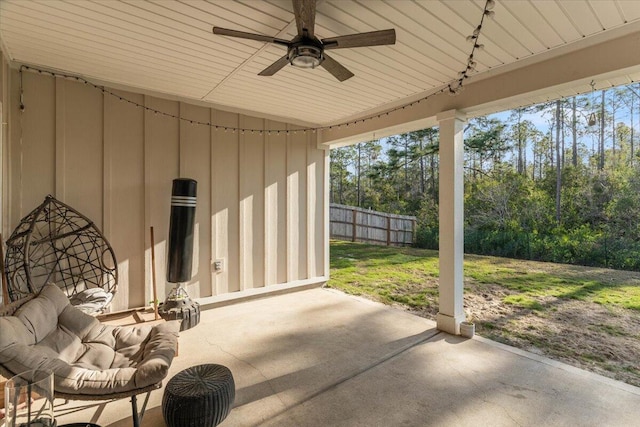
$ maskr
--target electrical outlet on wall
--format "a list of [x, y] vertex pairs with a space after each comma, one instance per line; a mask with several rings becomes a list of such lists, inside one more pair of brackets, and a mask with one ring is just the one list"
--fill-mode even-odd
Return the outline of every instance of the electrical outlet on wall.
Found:
[[224, 269], [224, 259], [216, 259], [213, 264], [213, 268], [215, 272], [219, 273], [223, 271]]

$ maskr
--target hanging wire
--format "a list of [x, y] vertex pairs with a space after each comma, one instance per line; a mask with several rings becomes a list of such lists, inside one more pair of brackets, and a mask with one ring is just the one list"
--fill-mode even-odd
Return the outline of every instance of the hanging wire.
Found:
[[[592, 111], [588, 119], [588, 126], [593, 126], [597, 124], [597, 120], [596, 115], [594, 111]], [[590, 83], [591, 89], [591, 98], [592, 108], [594, 108], [594, 104], [593, 100], [594, 100], [595, 85], [595, 81], [593, 79]]]
[[495, 6], [495, 0], [487, 0], [485, 4], [480, 22], [471, 35], [465, 39], [474, 43], [467, 60], [465, 69], [459, 72], [456, 79], [450, 82], [446, 86], [419, 99], [376, 114], [359, 119], [326, 126], [310, 127], [295, 130], [283, 129], [274, 129], [268, 130], [253, 128], [245, 128], [220, 125], [213, 123], [190, 119], [151, 108], [122, 96], [103, 86], [97, 85], [82, 77], [55, 71], [45, 70], [25, 65], [20, 66], [20, 110], [25, 111], [22, 92], [22, 71], [27, 70], [55, 77], [72, 80], [90, 86], [106, 95], [112, 96], [120, 101], [153, 113], [180, 120], [191, 125], [205, 126], [219, 130], [243, 133], [247, 132], [271, 135], [275, 133], [289, 135], [301, 131], [304, 135], [308, 132], [315, 133], [319, 131], [338, 129], [380, 118], [401, 110], [413, 107], [426, 101], [435, 96], [445, 93], [452, 95], [458, 95], [463, 89], [463, 83], [476, 69], [477, 63], [474, 56], [476, 52], [481, 50], [485, 47], [478, 42], [486, 17], [493, 17], [496, 13], [492, 10]]

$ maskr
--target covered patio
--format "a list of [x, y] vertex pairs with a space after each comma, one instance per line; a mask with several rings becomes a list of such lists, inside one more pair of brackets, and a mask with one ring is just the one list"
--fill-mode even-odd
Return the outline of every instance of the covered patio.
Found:
[[[205, 311], [200, 325], [180, 334], [180, 356], [174, 359], [170, 375], [195, 364], [216, 363], [230, 367], [236, 380], [235, 406], [222, 426], [577, 426], [634, 426], [640, 416], [640, 389], [530, 353], [477, 337], [469, 340], [438, 331], [434, 322], [383, 305], [328, 289], [312, 289], [227, 306]], [[57, 403], [58, 423], [92, 421], [106, 427], [129, 427], [128, 402], [121, 400], [87, 407], [85, 402]], [[143, 424], [149, 426], [163, 426], [161, 406], [162, 391], [155, 391]]]
[[[464, 340], [456, 336], [463, 319], [463, 127], [468, 118], [640, 80], [640, 3], [633, 0], [479, 1], [317, 1], [314, 34], [324, 40], [355, 33], [395, 29], [396, 44], [331, 50], [330, 55], [355, 75], [341, 82], [324, 68], [304, 69], [286, 64], [272, 77], [257, 75], [287, 52], [281, 45], [212, 34], [213, 25], [290, 41], [300, 30], [291, 0], [186, 2], [180, 1], [65, 2], [1, 0], [0, 5], [0, 100], [2, 160], [0, 223], [5, 240], [17, 223], [49, 193], [92, 218], [113, 246], [118, 261], [119, 285], [111, 309], [115, 311], [146, 305], [152, 298], [150, 227], [155, 227], [160, 300], [174, 286], [164, 281], [172, 178], [187, 177], [199, 181], [193, 276], [185, 289], [203, 308], [201, 325], [181, 335], [181, 355], [174, 362], [171, 375], [192, 364], [211, 362], [229, 365], [237, 380], [236, 407], [224, 425], [632, 425], [640, 418], [638, 389], [481, 339]], [[320, 288], [329, 279], [329, 149], [431, 126], [440, 127], [440, 279], [437, 323]], [[103, 425], [127, 425], [123, 401], [74, 410], [74, 403], [59, 406], [60, 423], [90, 419]], [[144, 425], [161, 425], [160, 392], [155, 393]]]
[[[106, 235], [117, 253], [120, 282], [111, 308], [115, 311], [143, 305], [152, 298], [149, 228], [154, 226], [161, 239], [156, 245], [158, 277], [164, 277], [171, 179], [178, 177], [192, 178], [199, 182], [194, 271], [186, 290], [204, 305], [325, 283], [328, 277], [328, 203], [329, 149], [431, 126], [440, 127], [440, 298], [439, 329], [456, 335], [463, 320], [463, 126], [470, 117], [636, 81], [640, 75], [640, 7], [636, 1], [498, 1], [302, 2], [285, 0], [234, 2], [68, 2], [3, 0], [0, 4], [0, 35], [2, 42], [2, 233], [8, 237], [19, 220], [49, 194], [85, 213]], [[294, 38], [307, 25], [325, 42], [333, 60], [346, 69], [339, 79], [324, 68], [304, 69], [286, 63], [282, 44]], [[392, 30], [396, 43], [343, 49], [334, 47], [342, 35]], [[243, 32], [245, 39], [214, 34], [213, 26]], [[307, 24], [297, 20], [293, 5], [309, 14]], [[281, 68], [272, 76], [257, 75], [274, 63]], [[166, 295], [171, 287], [160, 281], [158, 295]]]

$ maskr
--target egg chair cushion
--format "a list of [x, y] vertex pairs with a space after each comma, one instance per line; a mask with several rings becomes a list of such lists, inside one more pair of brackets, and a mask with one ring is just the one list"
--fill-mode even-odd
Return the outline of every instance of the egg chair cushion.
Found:
[[103, 324], [92, 316], [82, 312], [70, 304], [67, 297], [57, 285], [46, 284], [39, 295], [24, 304], [11, 316], [0, 317], [0, 363], [5, 370], [15, 374], [32, 369], [48, 369], [54, 372], [55, 393], [78, 395], [118, 395], [159, 383], [165, 378], [176, 351], [180, 323], [176, 321], [166, 322], [155, 325], [113, 326]]

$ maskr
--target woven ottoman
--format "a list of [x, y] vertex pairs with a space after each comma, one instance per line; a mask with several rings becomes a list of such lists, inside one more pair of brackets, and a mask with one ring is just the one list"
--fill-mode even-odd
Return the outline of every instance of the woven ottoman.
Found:
[[233, 404], [235, 396], [235, 385], [232, 373], [227, 367], [215, 364], [205, 364], [191, 367], [180, 372], [170, 379], [165, 388], [163, 396], [162, 409], [165, 422], [168, 427], [210, 427], [218, 425], [227, 417]]

